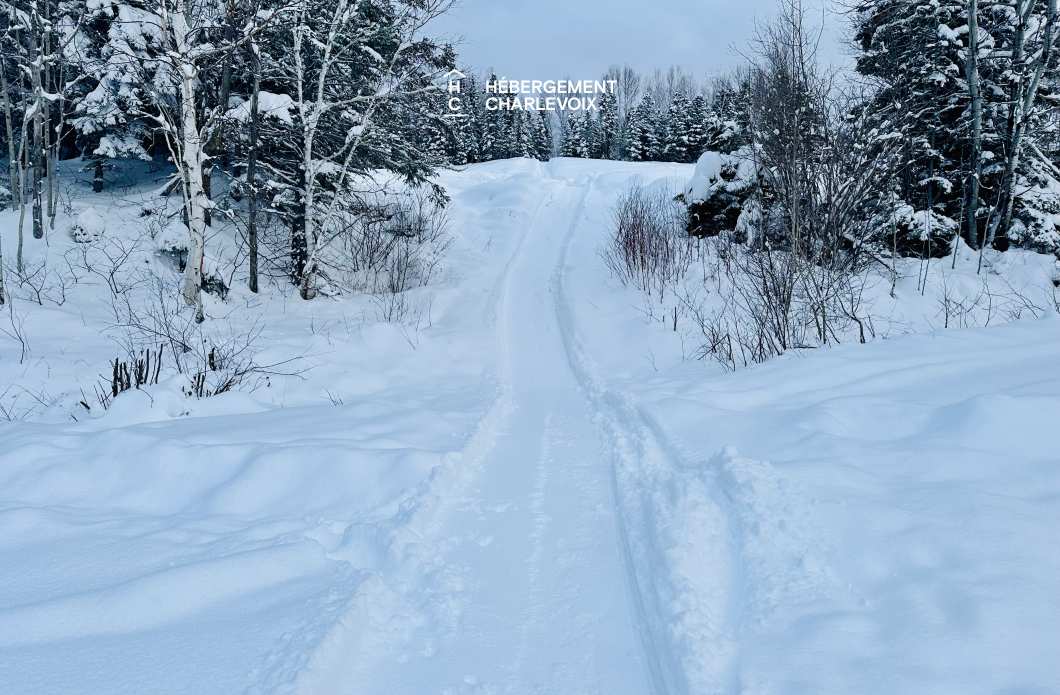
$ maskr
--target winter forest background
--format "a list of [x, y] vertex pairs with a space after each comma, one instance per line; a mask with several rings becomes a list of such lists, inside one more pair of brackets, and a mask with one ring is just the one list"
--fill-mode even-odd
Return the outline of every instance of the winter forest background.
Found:
[[[927, 296], [929, 260], [975, 255], [975, 275], [983, 275], [984, 250], [1060, 255], [1060, 132], [1056, 11], [1052, 0], [867, 0], [836, 5], [854, 57], [852, 69], [835, 69], [818, 58], [821, 30], [799, 2], [783, 0], [740, 51], [745, 65], [708, 80], [686, 66], [641, 73], [633, 66], [614, 67], [598, 77], [616, 86], [590, 111], [534, 112], [488, 108], [486, 86], [499, 75], [463, 64], [453, 46], [431, 39], [434, 22], [451, 10], [451, 0], [299, 2], [6, 2], [0, 18], [4, 177], [0, 205], [17, 211], [16, 233], [0, 251], [0, 300], [10, 304], [8, 334], [26, 347], [11, 298], [59, 304], [81, 277], [106, 278], [116, 339], [124, 346], [114, 369], [130, 369], [161, 336], [172, 354], [169, 366], [192, 378], [192, 393], [232, 389], [229, 376], [210, 387], [194, 384], [220, 339], [200, 336], [210, 301], [224, 314], [231, 288], [294, 287], [301, 298], [363, 294], [389, 306], [385, 316], [405, 315], [407, 290], [425, 286], [445, 261], [448, 193], [437, 181], [437, 172], [495, 160], [568, 158], [699, 164], [691, 184], [661, 193], [633, 189], [617, 208], [607, 261], [617, 279], [658, 296], [670, 291], [702, 337], [701, 352], [731, 366], [762, 361], [788, 349], [875, 337], [874, 310], [864, 300], [869, 274], [886, 270], [893, 297], [902, 259], [920, 259], [918, 290]], [[148, 175], [157, 183], [153, 199], [139, 206], [135, 241], [105, 235], [107, 198]], [[713, 276], [729, 308], [708, 307], [683, 278], [708, 256], [739, 259]], [[954, 297], [942, 296], [942, 324], [965, 321], [997, 292]], [[1008, 314], [1042, 314], [1051, 302], [1014, 287], [1004, 293]], [[59, 264], [45, 250], [56, 233], [76, 242]], [[449, 107], [448, 74], [461, 69], [459, 118]], [[104, 403], [138, 379], [112, 380], [94, 400]], [[147, 249], [151, 266], [169, 270], [144, 274], [138, 262]]]
[[1050, 254], [1060, 249], [1056, 223], [1060, 152], [1055, 9], [1049, 1], [958, 1], [887, 0], [851, 3], [847, 9], [856, 53], [856, 74], [839, 74], [818, 63], [814, 32], [800, 6], [789, 4], [746, 50], [749, 65], [726, 77], [703, 81], [681, 67], [645, 75], [628, 66], [607, 71], [619, 87], [595, 111], [551, 114], [485, 109], [484, 76], [468, 65], [462, 92], [464, 119], [452, 118], [440, 77], [460, 62], [453, 48], [430, 39], [430, 22], [448, 9], [449, 2], [218, 3], [8, 2], [2, 17], [4, 142], [8, 172], [0, 204], [20, 208], [18, 247], [7, 250], [8, 284], [26, 282], [22, 227], [38, 241], [50, 233], [63, 198], [62, 163], [75, 160], [93, 173], [95, 192], [106, 190], [112, 173], [128, 160], [171, 161], [176, 171], [162, 195], [179, 198], [186, 234], [163, 235], [185, 272], [184, 298], [195, 305], [201, 288], [223, 288], [222, 269], [204, 266], [206, 232], [218, 214], [238, 227], [246, 258], [236, 274], [254, 290], [259, 286], [261, 234], [271, 235], [266, 272], [286, 274], [307, 299], [318, 291], [329, 243], [352, 219], [364, 222], [376, 205], [359, 186], [367, 172], [383, 170], [419, 187], [440, 167], [516, 157], [547, 159], [556, 156], [639, 161], [695, 162], [706, 151], [758, 161], [753, 179], [714, 188], [692, 211], [691, 233], [709, 236], [736, 226], [747, 199], [766, 213], [756, 233], [791, 238], [810, 208], [837, 202], [810, 199], [849, 192], [795, 192], [826, 169], [838, 179], [863, 178], [857, 195], [822, 234], [900, 256], [946, 256], [959, 236], [972, 248], [1014, 245]]

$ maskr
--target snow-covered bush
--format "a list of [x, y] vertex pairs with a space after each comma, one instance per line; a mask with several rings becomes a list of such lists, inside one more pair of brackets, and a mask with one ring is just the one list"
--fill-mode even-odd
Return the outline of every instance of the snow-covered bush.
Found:
[[905, 202], [897, 201], [890, 210], [885, 208], [876, 211], [870, 224], [871, 232], [867, 240], [879, 248], [903, 257], [926, 258], [941, 258], [951, 253], [960, 226], [957, 221], [935, 211], [917, 210]]
[[1044, 186], [1035, 187], [1025, 191], [1015, 202], [1014, 218], [1009, 233], [1010, 240], [1017, 246], [1041, 253], [1050, 253], [1060, 257], [1060, 181], [1049, 178]]
[[352, 291], [374, 294], [397, 294], [428, 284], [439, 266], [450, 243], [448, 221], [443, 203], [426, 188], [384, 190], [362, 197], [362, 204], [350, 215], [344, 215], [329, 239], [325, 251], [320, 257], [321, 276], [327, 280], [333, 292]]
[[70, 224], [67, 231], [73, 241], [77, 243], [91, 243], [97, 241], [104, 234], [106, 227], [106, 219], [102, 213], [92, 206], [81, 211]]
[[175, 290], [180, 276], [167, 273], [159, 274], [139, 267], [129, 273], [130, 278], [124, 285], [127, 289], [112, 297], [115, 322], [111, 329], [130, 363], [140, 360], [145, 350], [159, 349], [155, 362], [163, 362], [162, 375], [176, 378], [186, 396], [201, 398], [237, 390], [252, 391], [267, 383], [269, 376], [293, 373], [282, 369], [280, 364], [263, 364], [258, 357], [261, 347], [258, 341], [263, 327], [259, 320], [240, 326], [227, 322], [198, 322], [194, 311], [184, 306]]
[[738, 231], [745, 241], [751, 231], [747, 219], [740, 225], [740, 220], [745, 204], [759, 183], [758, 168], [749, 147], [742, 147], [730, 154], [707, 151], [698, 159], [692, 179], [681, 196], [688, 206], [688, 232], [694, 236], [703, 237], [712, 237], [728, 231]]

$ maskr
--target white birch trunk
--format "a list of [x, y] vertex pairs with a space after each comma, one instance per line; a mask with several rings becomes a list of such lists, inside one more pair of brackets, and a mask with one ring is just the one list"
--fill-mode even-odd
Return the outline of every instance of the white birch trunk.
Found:
[[[999, 233], [1006, 238], [1011, 224], [1016, 194], [1017, 174], [1023, 148], [1027, 119], [1034, 106], [1039, 86], [1045, 71], [1050, 64], [1055, 47], [1058, 0], [1048, 0], [1046, 23], [1043, 32], [1041, 49], [1030, 65], [1031, 77], [1025, 82], [1021, 81], [1025, 68], [1020, 68], [1021, 80], [1012, 104], [1013, 112], [1009, 137], [1009, 151], [1003, 176], [1000, 209], [993, 213], [987, 236], [987, 243], [992, 243]], [[1034, 6], [1032, 0], [1025, 0], [1025, 4], [1017, 8], [1018, 12], [1028, 11]], [[1022, 52], [1024, 46], [1018, 45], [1015, 50]]]
[[32, 230], [34, 238], [43, 238], [45, 234], [42, 195], [42, 182], [47, 153], [44, 138], [44, 114], [45, 102], [42, 78], [42, 64], [43, 58], [38, 35], [43, 22], [36, 1], [31, 6], [31, 14], [29, 32], [29, 70], [31, 81], [32, 137], [27, 141], [31, 143], [29, 154], [29, 167], [31, 176]]
[[167, 2], [163, 0], [160, 4], [160, 16], [163, 34], [171, 50], [170, 60], [180, 80], [178, 115], [179, 123], [168, 124], [176, 131], [177, 149], [175, 159], [183, 185], [185, 213], [189, 235], [188, 254], [183, 276], [182, 295], [185, 303], [196, 308], [196, 319], [201, 322], [204, 318], [201, 292], [205, 237], [205, 212], [209, 203], [203, 186], [204, 150], [196, 112], [195, 92], [198, 74], [188, 41], [187, 3], [183, 0], [177, 0], [174, 11], [170, 11]]
[[19, 183], [17, 159], [17, 151], [14, 137], [13, 108], [3, 62], [0, 59], [0, 94], [2, 94], [5, 129], [8, 151], [8, 175], [13, 202], [21, 208], [22, 202], [22, 193], [19, 187]]

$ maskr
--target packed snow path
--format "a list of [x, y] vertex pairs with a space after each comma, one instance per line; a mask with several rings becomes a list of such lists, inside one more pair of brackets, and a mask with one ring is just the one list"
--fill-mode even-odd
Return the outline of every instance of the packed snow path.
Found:
[[645, 624], [628, 543], [616, 504], [613, 465], [615, 446], [589, 396], [571, 350], [575, 340], [569, 321], [563, 284], [566, 249], [579, 228], [586, 201], [592, 191], [592, 179], [542, 178], [539, 201], [497, 288], [497, 348], [501, 365], [502, 396], [496, 410], [471, 445], [480, 448], [480, 472], [460, 499], [452, 501], [431, 542], [446, 544], [445, 565], [462, 569], [461, 616], [427, 653], [397, 660], [384, 656], [354, 685], [343, 665], [352, 655], [334, 654], [340, 663], [334, 673], [308, 679], [309, 689], [321, 692], [452, 693], [667, 693], [665, 657], [658, 653]]

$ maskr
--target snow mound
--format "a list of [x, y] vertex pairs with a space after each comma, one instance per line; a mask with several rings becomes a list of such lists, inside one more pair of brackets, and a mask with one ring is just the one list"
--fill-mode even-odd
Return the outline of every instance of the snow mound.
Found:
[[735, 193], [744, 190], [757, 179], [758, 166], [749, 147], [744, 147], [730, 154], [708, 151], [703, 153], [697, 162], [691, 179], [688, 184], [684, 193], [686, 202], [693, 203], [710, 199], [719, 190]]
[[96, 207], [88, 207], [81, 211], [70, 224], [67, 231], [72, 240], [77, 243], [90, 243], [98, 240], [105, 232], [107, 225], [107, 219]]

